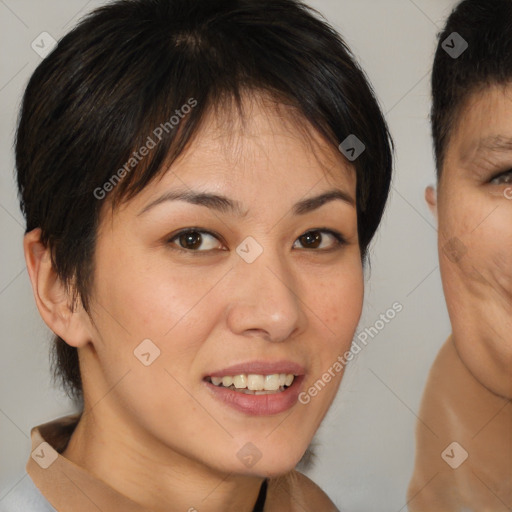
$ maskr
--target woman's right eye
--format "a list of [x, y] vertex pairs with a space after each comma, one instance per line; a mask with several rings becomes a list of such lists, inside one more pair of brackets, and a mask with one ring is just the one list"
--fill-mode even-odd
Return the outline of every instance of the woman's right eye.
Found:
[[204, 252], [217, 249], [222, 250], [223, 246], [222, 245], [216, 236], [207, 231], [188, 228], [190, 229], [183, 230], [171, 237], [168, 241], [169, 245], [174, 245], [173, 249], [189, 252]]

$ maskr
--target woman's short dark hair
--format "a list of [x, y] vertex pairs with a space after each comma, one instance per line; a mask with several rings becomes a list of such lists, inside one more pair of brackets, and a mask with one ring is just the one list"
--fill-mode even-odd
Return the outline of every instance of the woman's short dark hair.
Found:
[[[432, 130], [438, 179], [441, 174], [447, 147], [451, 136], [459, 121], [468, 98], [476, 91], [494, 84], [505, 84], [512, 80], [512, 0], [463, 0], [454, 9], [448, 18], [445, 26], [438, 38], [438, 44], [434, 60], [431, 83], [433, 100], [431, 115]], [[459, 55], [445, 50], [458, 45], [462, 50], [467, 43], [467, 48]], [[453, 39], [455, 31], [457, 40]]]
[[[336, 146], [353, 134], [366, 146], [364, 152], [353, 162], [357, 175], [356, 194], [360, 248], [363, 259], [381, 218], [389, 190], [392, 164], [392, 140], [370, 84], [339, 35], [313, 10], [296, 0], [117, 0], [92, 12], [58, 43], [53, 52], [43, 60], [30, 79], [23, 100], [16, 140], [16, 161], [20, 199], [28, 231], [40, 227], [42, 242], [49, 248], [56, 273], [88, 311], [88, 292], [92, 283], [95, 237], [104, 196], [108, 193], [109, 205], [131, 198], [168, 167], [192, 139], [206, 113], [230, 100], [241, 109], [243, 93], [266, 93], [279, 103], [290, 105], [327, 140]], [[53, 353], [54, 374], [73, 398], [83, 398], [77, 351], [57, 336]]]

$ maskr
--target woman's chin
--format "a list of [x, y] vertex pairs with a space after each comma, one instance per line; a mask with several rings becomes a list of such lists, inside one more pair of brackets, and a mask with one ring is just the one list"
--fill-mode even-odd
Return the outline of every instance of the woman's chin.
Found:
[[295, 468], [301, 459], [303, 452], [299, 453], [287, 453], [280, 451], [274, 451], [267, 456], [258, 450], [253, 446], [240, 450], [236, 455], [237, 460], [234, 464], [232, 459], [226, 460], [222, 466], [216, 465], [217, 469], [224, 473], [229, 473], [247, 476], [269, 478], [281, 476], [287, 474]]

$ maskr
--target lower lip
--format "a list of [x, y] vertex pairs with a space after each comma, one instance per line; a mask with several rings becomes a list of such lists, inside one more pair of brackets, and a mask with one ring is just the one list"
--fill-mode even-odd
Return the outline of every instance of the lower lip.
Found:
[[304, 379], [304, 375], [296, 376], [291, 386], [281, 392], [262, 395], [254, 395], [236, 391], [220, 386], [216, 386], [209, 382], [204, 381], [212, 394], [229, 406], [243, 413], [256, 416], [265, 416], [278, 414], [288, 410], [296, 404], [300, 393], [301, 385]]

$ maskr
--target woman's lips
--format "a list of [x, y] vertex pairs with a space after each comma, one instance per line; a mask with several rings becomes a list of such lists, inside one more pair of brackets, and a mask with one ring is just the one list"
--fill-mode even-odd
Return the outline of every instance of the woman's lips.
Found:
[[284, 373], [285, 374], [303, 375], [306, 372], [303, 366], [294, 362], [285, 360], [273, 361], [256, 360], [249, 362], [236, 364], [226, 368], [214, 371], [204, 375], [204, 377], [222, 377], [228, 375], [251, 374], [262, 374], [267, 375]]
[[217, 399], [238, 411], [249, 415], [260, 416], [272, 415], [281, 413], [289, 409], [297, 403], [304, 379], [304, 375], [296, 375], [291, 385], [282, 391], [272, 392], [268, 394], [247, 394], [242, 391], [236, 391], [232, 389], [221, 386], [217, 386], [206, 380], [202, 380], [211, 394]]

